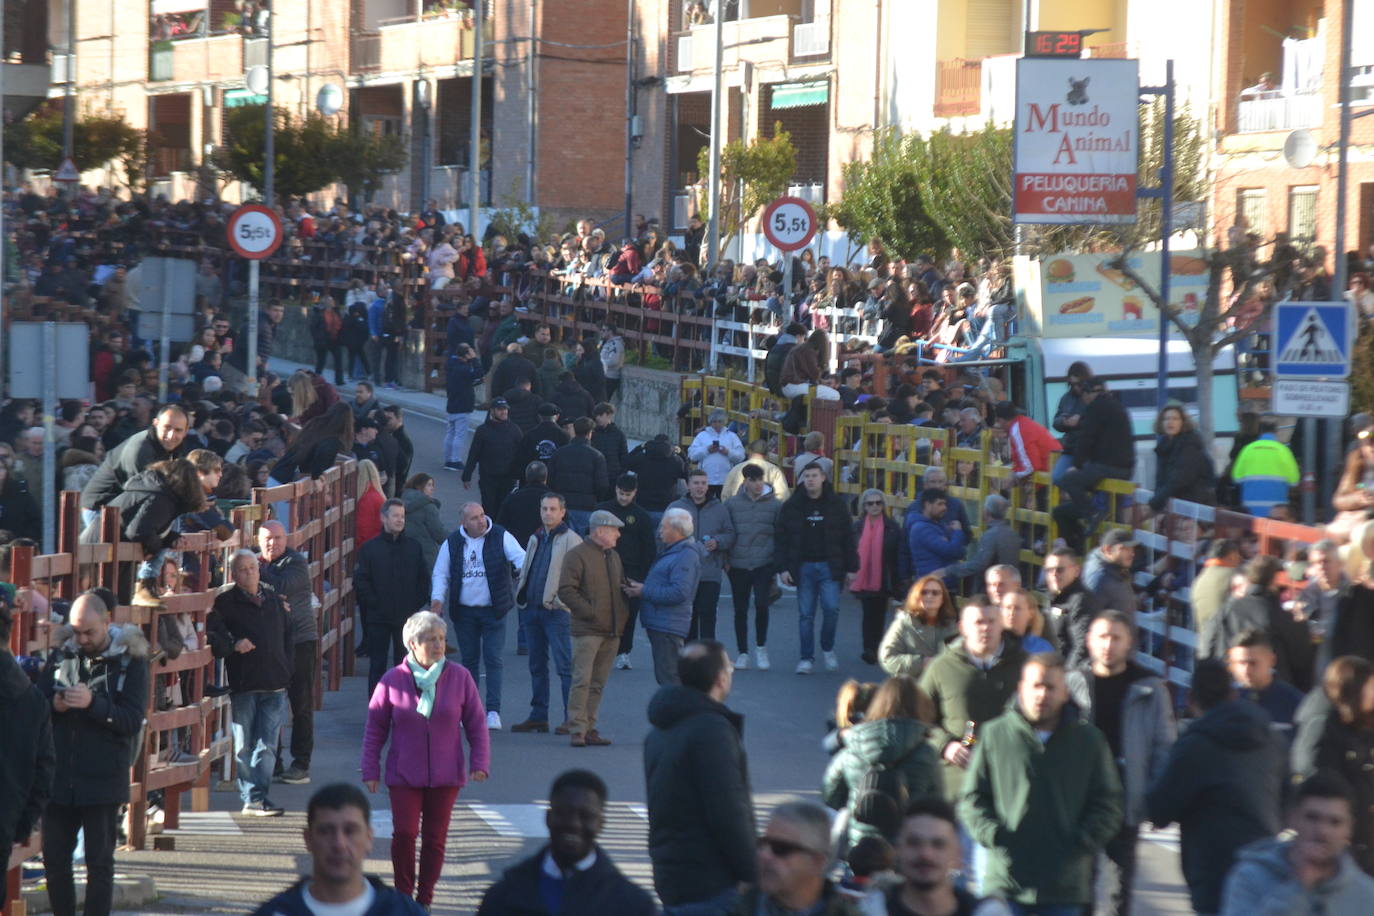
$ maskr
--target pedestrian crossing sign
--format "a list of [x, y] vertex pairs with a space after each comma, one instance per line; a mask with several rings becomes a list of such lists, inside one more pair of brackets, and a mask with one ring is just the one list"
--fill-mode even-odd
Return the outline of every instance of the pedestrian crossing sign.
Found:
[[1350, 372], [1351, 345], [1354, 338], [1352, 308], [1348, 302], [1297, 302], [1285, 301], [1275, 305], [1274, 370], [1279, 377], [1330, 378], [1347, 378]]

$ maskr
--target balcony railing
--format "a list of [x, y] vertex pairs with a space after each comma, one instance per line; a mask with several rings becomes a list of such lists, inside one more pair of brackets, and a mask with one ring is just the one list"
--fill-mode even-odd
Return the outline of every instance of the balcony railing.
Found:
[[1125, 59], [1131, 56], [1129, 42], [1117, 42], [1098, 45], [1088, 48], [1088, 57], [1095, 59]]
[[1320, 91], [1294, 92], [1274, 91], [1240, 99], [1238, 110], [1238, 131], [1244, 133], [1288, 130], [1321, 126], [1323, 109]]
[[374, 72], [380, 70], [381, 64], [381, 35], [376, 32], [356, 32], [351, 35], [350, 45], [351, 67], [354, 72]]
[[693, 68], [693, 36], [691, 32], [686, 32], [677, 36], [676, 45], [676, 72], [691, 72]]
[[950, 117], [974, 115], [980, 112], [981, 104], [981, 60], [954, 59], [937, 62], [936, 93], [933, 113], [937, 117]]
[[825, 201], [825, 185], [818, 182], [790, 185], [787, 192], [788, 196], [800, 198], [815, 206], [823, 205]]
[[830, 53], [830, 23], [828, 19], [815, 22], [800, 23], [793, 27], [792, 40], [792, 55], [795, 58], [824, 56]]
[[174, 67], [174, 49], [171, 41], [159, 41], [153, 43], [150, 49], [149, 72], [149, 81], [167, 81], [173, 79]]
[[70, 79], [70, 70], [73, 58], [71, 54], [63, 52], [53, 51], [51, 61], [51, 84], [56, 85], [65, 85]]

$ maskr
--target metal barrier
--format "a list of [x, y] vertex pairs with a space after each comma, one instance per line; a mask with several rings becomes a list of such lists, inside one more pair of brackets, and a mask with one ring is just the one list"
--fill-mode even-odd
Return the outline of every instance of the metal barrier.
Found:
[[[165, 829], [175, 829], [188, 791], [192, 811], [208, 810], [213, 766], [221, 762], [227, 778], [233, 765], [229, 696], [206, 696], [206, 686], [217, 681], [220, 668], [205, 640], [205, 621], [217, 593], [211, 586], [232, 551], [255, 543], [257, 526], [271, 515], [270, 503], [288, 501], [294, 520], [306, 519], [289, 533], [289, 545], [307, 555], [314, 594], [319, 597], [320, 669], [326, 689], [338, 690], [343, 676], [352, 673], [354, 516], [357, 464], [351, 458], [330, 469], [319, 478], [253, 492], [253, 503], [229, 512], [232, 534], [228, 540], [217, 541], [212, 532], [184, 533], [175, 544], [197, 590], [163, 596], [163, 610], [119, 605], [112, 619], [117, 623], [140, 626], [154, 648], [161, 619], [192, 625], [197, 645], [172, 660], [164, 655], [150, 661], [150, 695], [142, 746], [131, 768], [127, 844], [143, 849], [147, 835], [147, 810], [150, 793], [161, 790]], [[10, 582], [21, 590], [8, 649], [16, 655], [44, 656], [59, 645], [60, 625], [34, 610], [34, 599], [70, 601], [89, 587], [106, 586], [126, 598], [143, 555], [141, 545], [119, 541], [119, 510], [107, 508], [101, 512], [102, 542], [79, 544], [80, 493], [66, 490], [60, 494], [58, 553], [37, 556], [33, 548], [15, 547], [11, 554]], [[37, 832], [8, 855], [9, 916], [20, 916], [25, 909], [19, 894], [22, 862], [41, 850]], [[184, 748], [195, 759], [186, 763], [172, 757], [171, 750]], [[318, 709], [323, 691], [316, 690]]]

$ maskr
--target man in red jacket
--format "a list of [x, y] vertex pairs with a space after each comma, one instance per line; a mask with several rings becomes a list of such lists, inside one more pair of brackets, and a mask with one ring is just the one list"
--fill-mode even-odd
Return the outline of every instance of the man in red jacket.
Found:
[[1061, 450], [1062, 446], [1049, 430], [1023, 414], [1014, 404], [1004, 401], [997, 404], [994, 411], [996, 429], [1006, 431], [1011, 447], [1014, 478], [1026, 478], [1034, 472], [1048, 472], [1051, 465], [1053, 453]]

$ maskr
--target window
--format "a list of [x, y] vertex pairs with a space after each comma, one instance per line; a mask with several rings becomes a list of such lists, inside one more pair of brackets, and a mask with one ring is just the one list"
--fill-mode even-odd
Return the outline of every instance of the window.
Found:
[[401, 117], [364, 115], [359, 120], [362, 131], [380, 137], [401, 134]]
[[1243, 218], [1247, 232], [1255, 233], [1262, 238], [1267, 237], [1269, 231], [1267, 221], [1267, 197], [1265, 189], [1242, 189], [1237, 192], [1236, 212], [1238, 216]]
[[1317, 222], [1317, 200], [1318, 188], [1314, 186], [1297, 186], [1289, 188], [1288, 213], [1288, 231], [1291, 239], [1296, 243], [1307, 245], [1315, 239]]

